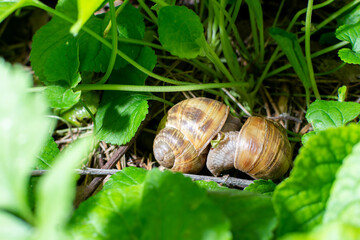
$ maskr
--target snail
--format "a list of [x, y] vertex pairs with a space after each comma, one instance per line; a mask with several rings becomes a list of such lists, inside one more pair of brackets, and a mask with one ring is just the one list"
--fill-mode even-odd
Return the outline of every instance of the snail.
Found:
[[[218, 101], [206, 98], [192, 98], [178, 103], [169, 110], [165, 127], [155, 136], [153, 147], [155, 159], [163, 166], [172, 170], [187, 173], [196, 173], [200, 171], [206, 163], [207, 167], [213, 175], [217, 176], [223, 171], [234, 167], [246, 173], [254, 178], [273, 179], [278, 179], [286, 173], [291, 164], [291, 148], [284, 129], [275, 122], [259, 117], [249, 117], [240, 131], [240, 120], [229, 115], [229, 107]], [[208, 150], [210, 143], [215, 137], [216, 146]]]

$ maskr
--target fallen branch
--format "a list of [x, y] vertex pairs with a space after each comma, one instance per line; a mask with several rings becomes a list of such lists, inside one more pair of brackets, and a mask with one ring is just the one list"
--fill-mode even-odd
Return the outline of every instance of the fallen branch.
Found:
[[[184, 175], [193, 179], [193, 180], [197, 180], [214, 181], [214, 182], [228, 186], [244, 188], [254, 182], [252, 180], [242, 179], [227, 176], [221, 177], [214, 177], [201, 175], [189, 174], [184, 174]], [[85, 169], [77, 169], [75, 170], [77, 174], [82, 175], [91, 175], [100, 177], [104, 177], [108, 175], [112, 175], [116, 173], [121, 171], [122, 170], [112, 169], [103, 169], [87, 168]], [[35, 170], [32, 172], [32, 176], [39, 176], [44, 174], [49, 170]]]

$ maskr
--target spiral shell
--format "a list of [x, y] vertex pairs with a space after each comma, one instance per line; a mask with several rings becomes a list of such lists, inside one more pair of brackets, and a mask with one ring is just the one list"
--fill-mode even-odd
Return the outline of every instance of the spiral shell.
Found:
[[238, 169], [246, 173], [257, 180], [258, 178], [265, 179], [277, 179], [283, 176], [288, 170], [291, 165], [291, 146], [287, 138], [285, 130], [277, 123], [267, 119], [259, 117], [250, 117], [245, 123], [240, 131], [237, 139], [234, 166]]
[[191, 173], [199, 172], [205, 163], [205, 158], [201, 154], [206, 148], [210, 142], [223, 126], [228, 116], [229, 108], [225, 105], [218, 101], [206, 98], [195, 98], [181, 101], [169, 110], [165, 128], [161, 130], [155, 138], [153, 147], [155, 159], [162, 165], [175, 171]]

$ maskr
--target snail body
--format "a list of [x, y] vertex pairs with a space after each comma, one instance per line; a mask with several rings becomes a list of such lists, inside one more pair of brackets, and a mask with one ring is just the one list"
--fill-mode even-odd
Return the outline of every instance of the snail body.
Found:
[[[291, 147], [283, 127], [275, 122], [259, 117], [249, 117], [240, 131], [240, 121], [229, 115], [229, 108], [223, 103], [207, 98], [194, 98], [185, 100], [177, 104], [169, 110], [165, 127], [156, 136], [154, 142], [154, 157], [161, 165], [174, 171], [178, 171], [188, 173], [196, 173], [200, 171], [206, 163], [207, 167], [213, 175], [218, 176], [222, 171], [230, 169], [234, 167], [254, 178], [271, 179], [277, 179], [283, 176], [287, 172], [291, 165]], [[215, 136], [218, 138], [215, 141], [217, 146], [210, 149], [208, 154], [206, 149]]]

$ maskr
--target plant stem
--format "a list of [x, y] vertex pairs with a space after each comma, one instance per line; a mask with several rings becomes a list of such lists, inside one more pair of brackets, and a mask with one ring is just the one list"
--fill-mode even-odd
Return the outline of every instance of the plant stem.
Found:
[[[130, 0], [125, 0], [116, 11], [115, 16], [116, 14], [115, 18], [116, 20], [116, 17], [120, 14], [123, 9], [127, 4], [129, 1]], [[111, 20], [106, 27], [104, 31], [104, 32], [103, 36], [106, 37], [111, 28], [112, 24], [112, 20]], [[110, 14], [111, 12], [111, 6], [110, 8]], [[110, 3], [109, 1], [109, 5], [110, 7]], [[114, 5], [114, 3], [111, 4]]]
[[[115, 64], [117, 54], [118, 44], [117, 22], [116, 19], [118, 13], [115, 13], [115, 8], [113, 0], [108, 0], [109, 3], [111, 20], [108, 26], [112, 27], [112, 45], [110, 58], [109, 62], [108, 67], [105, 74], [102, 79], [97, 83], [99, 84], [105, 84], [112, 72], [113, 68]], [[124, 3], [118, 8], [119, 12], [123, 9], [127, 2], [128, 1], [124, 1]]]
[[273, 22], [272, 27], [276, 27], [278, 20], [284, 4], [285, 0], [282, 0], [278, 9], [277, 13]]
[[106, 84], [107, 85], [81, 84], [74, 88], [75, 92], [80, 90], [82, 91], [103, 90], [121, 91], [144, 92], [169, 92], [188, 91], [201, 90], [215, 88], [220, 88], [243, 87], [249, 84], [242, 82], [234, 82], [232, 83], [217, 83], [199, 84], [193, 85], [171, 86], [152, 86], [130, 85]]
[[157, 17], [155, 15], [144, 2], [143, 0], [138, 0], [138, 2], [140, 5], [149, 16], [156, 25], [157, 25], [158, 21]]
[[305, 56], [309, 72], [310, 81], [311, 81], [312, 88], [317, 99], [321, 99], [321, 97], [318, 90], [314, 74], [313, 66], [312, 63], [311, 58], [310, 39], [311, 21], [313, 2], [313, 0], [309, 0], [307, 10], [305, 24]]

